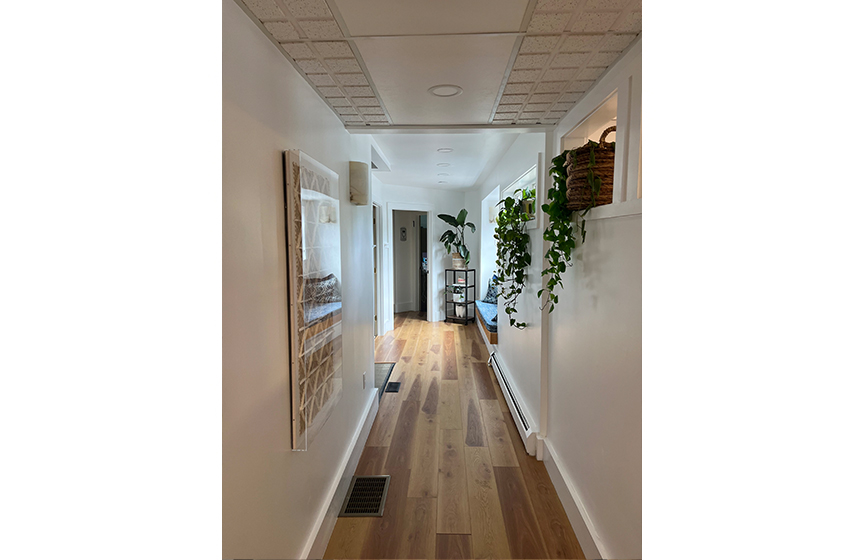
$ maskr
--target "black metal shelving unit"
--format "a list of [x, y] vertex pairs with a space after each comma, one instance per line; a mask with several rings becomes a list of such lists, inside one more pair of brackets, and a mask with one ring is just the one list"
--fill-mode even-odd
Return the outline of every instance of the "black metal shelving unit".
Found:
[[[465, 324], [476, 320], [475, 302], [476, 298], [476, 269], [445, 269], [445, 280], [446, 290], [445, 309], [446, 321]], [[456, 301], [453, 288], [462, 288], [463, 301]], [[457, 314], [457, 309], [463, 309], [465, 313], [461, 317]]]

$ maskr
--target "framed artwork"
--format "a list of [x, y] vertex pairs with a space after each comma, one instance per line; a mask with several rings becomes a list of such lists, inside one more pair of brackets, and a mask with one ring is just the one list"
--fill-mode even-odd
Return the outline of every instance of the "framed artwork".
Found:
[[292, 417], [292, 449], [306, 450], [342, 396], [342, 336], [341, 251], [339, 213], [339, 179], [337, 174], [300, 151], [284, 151], [284, 187], [286, 252], [288, 300], [288, 323], [290, 362], [290, 393]]

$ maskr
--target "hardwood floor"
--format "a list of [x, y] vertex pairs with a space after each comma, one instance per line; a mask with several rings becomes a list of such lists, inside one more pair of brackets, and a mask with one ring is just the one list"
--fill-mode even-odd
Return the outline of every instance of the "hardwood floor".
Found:
[[323, 558], [585, 558], [543, 464], [526, 454], [496, 379], [487, 364], [488, 354], [476, 324], [427, 323], [418, 313], [400, 313], [396, 317], [394, 330], [376, 339], [375, 362], [396, 362], [390, 380], [403, 382], [398, 393], [383, 393], [379, 410], [357, 468], [356, 475], [390, 474], [391, 481], [383, 517], [339, 518]]

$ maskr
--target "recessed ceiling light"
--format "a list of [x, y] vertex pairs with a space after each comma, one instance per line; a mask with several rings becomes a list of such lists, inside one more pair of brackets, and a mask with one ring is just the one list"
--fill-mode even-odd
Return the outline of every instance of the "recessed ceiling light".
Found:
[[438, 163], [437, 166], [440, 167], [448, 167], [451, 165], [448, 163]]
[[447, 173], [439, 173], [438, 176], [449, 176], [449, 174]]
[[445, 184], [448, 182], [446, 181], [438, 181], [439, 184]]
[[437, 152], [442, 153], [449, 153], [453, 151], [453, 149], [451, 148], [439, 148], [437, 151]]
[[449, 84], [441, 84], [429, 88], [428, 91], [431, 94], [438, 97], [453, 97], [461, 94], [463, 90], [460, 86]]

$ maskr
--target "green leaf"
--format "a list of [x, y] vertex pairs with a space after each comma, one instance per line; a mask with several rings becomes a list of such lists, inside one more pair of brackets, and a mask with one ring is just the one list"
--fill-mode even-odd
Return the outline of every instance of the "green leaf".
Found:
[[460, 225], [454, 217], [446, 214], [440, 214], [439, 213], [438, 218], [450, 225], [454, 227], [459, 227]]
[[466, 218], [467, 218], [467, 210], [463, 208], [458, 215], [456, 219], [458, 223], [457, 225], [462, 226], [464, 227]]

